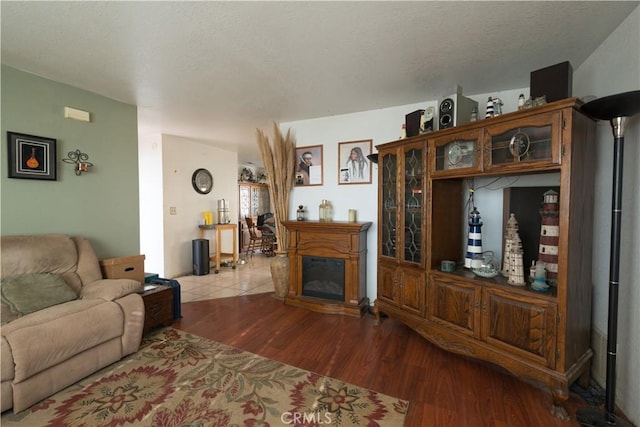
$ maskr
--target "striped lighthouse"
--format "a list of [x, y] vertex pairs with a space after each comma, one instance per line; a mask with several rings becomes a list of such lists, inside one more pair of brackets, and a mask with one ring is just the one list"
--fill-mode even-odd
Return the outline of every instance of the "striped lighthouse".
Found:
[[[475, 206], [469, 216], [469, 229], [467, 250], [465, 260], [465, 268], [476, 268], [481, 267], [482, 263], [482, 241], [481, 229], [482, 225], [480, 213]], [[475, 254], [479, 256], [474, 259], [474, 258]]]
[[543, 194], [543, 200], [540, 211], [541, 219], [541, 226], [538, 261], [543, 262], [547, 273], [547, 280], [551, 285], [555, 286], [557, 282], [558, 272], [558, 252], [559, 230], [559, 212], [558, 193], [553, 190], [549, 190]]

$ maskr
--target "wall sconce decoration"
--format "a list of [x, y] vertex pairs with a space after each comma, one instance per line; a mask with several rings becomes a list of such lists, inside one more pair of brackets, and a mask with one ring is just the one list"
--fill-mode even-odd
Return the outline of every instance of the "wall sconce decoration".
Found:
[[74, 164], [75, 175], [80, 175], [88, 170], [88, 168], [93, 166], [92, 162], [88, 162], [89, 157], [88, 154], [84, 153], [78, 149], [68, 153], [67, 158], [61, 159], [67, 163]]

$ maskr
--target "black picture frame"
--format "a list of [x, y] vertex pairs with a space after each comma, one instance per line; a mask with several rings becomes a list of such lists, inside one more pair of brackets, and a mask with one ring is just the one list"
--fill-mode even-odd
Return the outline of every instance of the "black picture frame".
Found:
[[7, 131], [8, 153], [8, 178], [48, 180], [57, 180], [56, 155], [56, 139], [49, 138]]

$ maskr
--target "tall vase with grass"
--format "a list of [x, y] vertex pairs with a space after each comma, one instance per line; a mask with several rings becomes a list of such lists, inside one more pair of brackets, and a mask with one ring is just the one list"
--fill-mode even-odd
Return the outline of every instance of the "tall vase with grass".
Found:
[[289, 291], [289, 260], [287, 255], [288, 243], [288, 236], [286, 228], [282, 222], [288, 220], [289, 206], [289, 198], [294, 181], [295, 159], [295, 140], [290, 131], [283, 135], [278, 125], [274, 121], [273, 128], [273, 141], [269, 140], [262, 130], [257, 129], [257, 141], [263, 163], [267, 176], [268, 189], [275, 220], [277, 249], [271, 263], [271, 271], [276, 297], [285, 298]]

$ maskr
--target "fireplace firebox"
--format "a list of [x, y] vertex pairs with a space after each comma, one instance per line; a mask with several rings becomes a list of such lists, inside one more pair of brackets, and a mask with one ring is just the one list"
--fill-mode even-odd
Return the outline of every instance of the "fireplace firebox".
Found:
[[340, 259], [310, 256], [302, 256], [302, 295], [307, 296], [339, 301], [344, 301], [344, 281], [345, 277], [344, 272], [344, 259]]
[[300, 306], [316, 311], [361, 316], [369, 309], [369, 300], [366, 295], [366, 257], [367, 245], [366, 234], [372, 223], [358, 223], [335, 221], [330, 222], [308, 221], [283, 221], [289, 233], [289, 245], [288, 249], [290, 268], [290, 285], [289, 292], [285, 299], [285, 304]]

